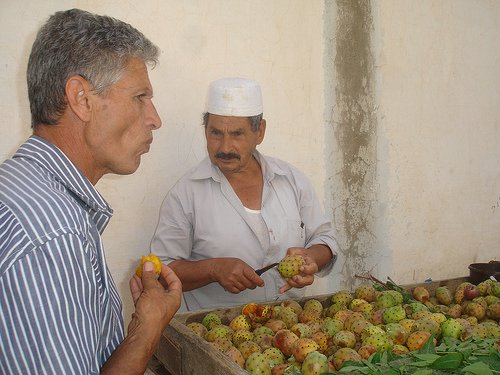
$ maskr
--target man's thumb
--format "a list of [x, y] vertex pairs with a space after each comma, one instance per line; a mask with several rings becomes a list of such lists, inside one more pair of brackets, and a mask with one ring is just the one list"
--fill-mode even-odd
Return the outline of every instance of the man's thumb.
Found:
[[143, 265], [143, 271], [145, 272], [149, 272], [154, 271], [154, 266], [152, 262], [148, 261], [146, 261]]

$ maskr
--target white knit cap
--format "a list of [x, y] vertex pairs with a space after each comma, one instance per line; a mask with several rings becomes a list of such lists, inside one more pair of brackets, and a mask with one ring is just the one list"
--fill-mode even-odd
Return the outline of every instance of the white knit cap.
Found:
[[211, 114], [226, 116], [234, 116], [245, 117], [258, 115], [263, 113], [262, 95], [259, 83], [255, 81], [241, 78], [222, 78], [211, 83], [209, 87], [207, 103], [207, 112]]

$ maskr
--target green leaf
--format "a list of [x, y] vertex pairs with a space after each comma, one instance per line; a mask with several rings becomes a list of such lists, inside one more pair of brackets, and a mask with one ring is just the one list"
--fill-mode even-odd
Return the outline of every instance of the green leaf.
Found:
[[393, 369], [388, 369], [390, 370], [383, 371], [382, 374], [385, 375], [401, 375], [401, 372]]
[[487, 365], [482, 362], [477, 362], [463, 368], [461, 373], [468, 373], [476, 375], [493, 375], [493, 371]]
[[370, 361], [371, 363], [376, 364], [380, 363], [381, 354], [380, 352], [376, 352], [371, 358]]
[[364, 364], [360, 362], [354, 361], [348, 361], [350, 360], [343, 362], [342, 368], [346, 367], [344, 366], [360, 367], [364, 367]]
[[426, 360], [424, 361], [417, 361], [406, 364], [409, 366], [422, 367], [429, 367], [432, 362]]
[[421, 349], [418, 350], [418, 353], [436, 353], [436, 350], [434, 344], [434, 335], [431, 335], [424, 345], [423, 345]]
[[450, 353], [439, 357], [430, 367], [434, 369], [455, 369], [459, 368], [462, 363], [463, 359], [463, 355], [460, 353]]
[[388, 351], [387, 353], [386, 351], [381, 354], [380, 362], [383, 366], [384, 365], [388, 363], [388, 354], [387, 356]]
[[432, 375], [435, 373], [432, 370], [420, 369], [412, 373], [412, 375]]
[[430, 363], [434, 362], [435, 361], [441, 357], [437, 354], [427, 353], [417, 353], [413, 355], [414, 357], [419, 359], [422, 360], [427, 361]]

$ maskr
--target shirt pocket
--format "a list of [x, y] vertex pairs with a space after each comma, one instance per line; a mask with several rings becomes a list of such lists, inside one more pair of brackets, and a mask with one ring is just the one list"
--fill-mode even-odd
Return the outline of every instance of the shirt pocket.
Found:
[[305, 244], [305, 227], [304, 223], [300, 220], [292, 219], [288, 219], [286, 222], [286, 236], [288, 243], [288, 247], [303, 247]]

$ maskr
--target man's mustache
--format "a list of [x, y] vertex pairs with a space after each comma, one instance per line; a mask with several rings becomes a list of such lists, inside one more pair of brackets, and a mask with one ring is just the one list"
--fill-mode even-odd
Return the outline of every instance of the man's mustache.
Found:
[[216, 158], [227, 160], [234, 159], [240, 159], [240, 155], [239, 155], [235, 153], [226, 153], [220, 152], [215, 154]]

